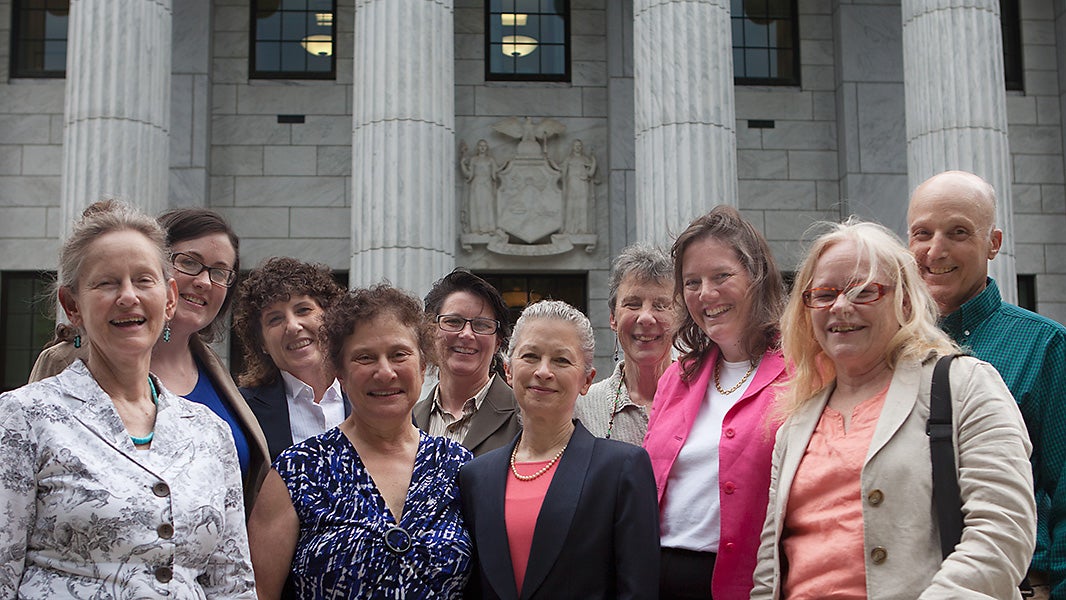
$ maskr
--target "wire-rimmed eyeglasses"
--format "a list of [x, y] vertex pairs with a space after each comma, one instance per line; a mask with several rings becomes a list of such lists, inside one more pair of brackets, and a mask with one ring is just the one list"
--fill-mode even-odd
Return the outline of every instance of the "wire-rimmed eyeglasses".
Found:
[[499, 321], [483, 317], [476, 317], [472, 319], [468, 319], [458, 315], [448, 314], [441, 314], [436, 317], [436, 323], [441, 330], [448, 332], [460, 332], [465, 328], [467, 323], [470, 323], [472, 331], [476, 334], [485, 335], [492, 335], [496, 333], [500, 325]]
[[888, 289], [885, 285], [878, 283], [871, 283], [864, 285], [854, 285], [843, 289], [830, 287], [811, 288], [802, 292], [802, 299], [805, 306], [815, 309], [828, 309], [834, 304], [839, 296], [844, 295], [852, 304], [870, 304], [876, 302], [886, 294]]
[[237, 273], [233, 270], [217, 267], [209, 267], [190, 255], [182, 252], [177, 252], [172, 255], [172, 264], [176, 270], [186, 275], [195, 276], [207, 269], [210, 281], [214, 284], [228, 288], [234, 284], [237, 278]]

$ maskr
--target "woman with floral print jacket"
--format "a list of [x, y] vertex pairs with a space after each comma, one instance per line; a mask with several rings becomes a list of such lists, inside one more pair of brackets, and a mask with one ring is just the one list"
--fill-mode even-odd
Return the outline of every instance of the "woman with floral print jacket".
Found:
[[112, 200], [90, 205], [66, 242], [60, 256], [58, 298], [77, 334], [74, 345], [88, 344], [90, 355], [57, 375], [0, 396], [0, 598], [256, 598], [244, 522], [243, 495], [236, 451], [228, 427], [207, 408], [172, 395], [149, 371], [151, 351], [173, 315], [177, 295], [175, 281], [169, 275], [163, 233], [156, 221]]

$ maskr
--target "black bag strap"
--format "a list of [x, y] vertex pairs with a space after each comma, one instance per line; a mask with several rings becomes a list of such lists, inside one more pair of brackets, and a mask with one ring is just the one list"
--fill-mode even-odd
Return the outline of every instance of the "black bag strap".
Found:
[[927, 434], [930, 440], [930, 449], [932, 468], [933, 500], [939, 528], [941, 550], [944, 559], [952, 552], [961, 539], [963, 524], [961, 496], [956, 473], [954, 455], [951, 395], [949, 376], [950, 364], [956, 355], [947, 355], [940, 358], [935, 365], [931, 385], [930, 413], [927, 423]]

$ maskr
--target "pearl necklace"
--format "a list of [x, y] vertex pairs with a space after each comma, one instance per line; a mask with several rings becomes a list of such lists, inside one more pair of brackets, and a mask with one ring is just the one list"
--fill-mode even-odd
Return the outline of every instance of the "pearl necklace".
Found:
[[517, 442], [511, 455], [510, 466], [513, 474], [519, 481], [531, 481], [537, 479], [548, 471], [560, 458], [566, 449], [568, 444], [564, 444], [562, 448], [558, 452], [545, 466], [532, 475], [520, 475], [516, 468], [516, 459], [518, 448]]
[[748, 370], [737, 384], [727, 390], [722, 388], [720, 381], [720, 375], [721, 365], [724, 360], [724, 358], [716, 362], [714, 373], [714, 383], [717, 391], [723, 395], [728, 395], [734, 392], [745, 383], [754, 371], [757, 365], [757, 364], [753, 359]]

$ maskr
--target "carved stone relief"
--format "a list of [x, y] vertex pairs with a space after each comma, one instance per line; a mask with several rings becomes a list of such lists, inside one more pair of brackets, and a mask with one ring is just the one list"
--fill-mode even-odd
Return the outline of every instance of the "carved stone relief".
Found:
[[486, 245], [488, 250], [499, 254], [535, 256], [566, 253], [576, 246], [584, 246], [587, 252], [594, 252], [598, 237], [592, 231], [590, 215], [594, 209], [597, 161], [590, 148], [587, 154], [582, 140], [573, 140], [566, 155], [556, 162], [549, 151], [550, 139], [565, 132], [565, 125], [550, 117], [536, 122], [531, 118], [512, 117], [495, 123], [493, 129], [517, 141], [511, 156], [500, 167], [485, 139], [478, 140], [472, 155], [464, 141], [459, 146], [459, 164], [466, 186], [461, 218], [462, 230], [460, 241], [464, 250], [471, 251], [474, 245]]

